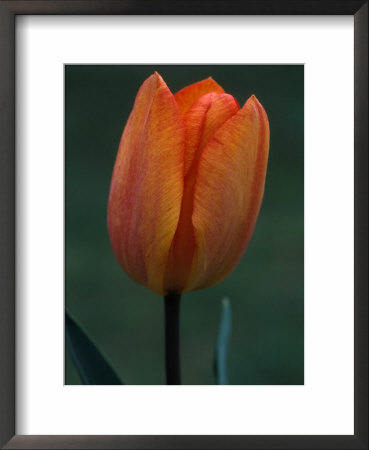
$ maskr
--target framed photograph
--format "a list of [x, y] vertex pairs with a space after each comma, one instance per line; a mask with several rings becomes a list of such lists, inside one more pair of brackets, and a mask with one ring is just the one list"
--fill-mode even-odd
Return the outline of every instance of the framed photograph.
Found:
[[[81, 323], [88, 334], [104, 352], [125, 384], [165, 385], [163, 297], [150, 282], [139, 279], [141, 286], [125, 276], [120, 265], [121, 230], [128, 236], [128, 231], [121, 222], [115, 230], [111, 220], [121, 211], [129, 211], [131, 207], [114, 207], [114, 196], [121, 197], [121, 188], [114, 190], [121, 177], [120, 155], [130, 151], [117, 151], [124, 124], [122, 118], [132, 121], [140, 107], [142, 92], [156, 82], [183, 107], [181, 98], [199, 89], [213, 91], [201, 95], [183, 115], [187, 136], [192, 136], [203, 122], [205, 129], [200, 134], [211, 143], [213, 120], [218, 136], [235, 121], [231, 134], [237, 136], [246, 120], [236, 121], [252, 105], [259, 105], [265, 112], [260, 127], [266, 133], [270, 123], [274, 123], [270, 144], [277, 150], [267, 159], [268, 135], [259, 151], [263, 173], [255, 197], [265, 184], [265, 192], [256, 225], [245, 254], [234, 268], [236, 254], [226, 264], [216, 260], [202, 275], [206, 288], [191, 287], [185, 268], [178, 260], [185, 261], [187, 257], [195, 267], [191, 271], [201, 273], [200, 265], [193, 262], [191, 234], [184, 230], [185, 218], [179, 218], [173, 246], [182, 239], [185, 243], [183, 255], [170, 263], [183, 277], [183, 286], [176, 285], [180, 293], [180, 327], [181, 369], [177, 375], [185, 385], [213, 385], [221, 382], [213, 371], [213, 355], [219, 355], [216, 346], [222, 299], [226, 298], [223, 309], [233, 316], [228, 327], [232, 329], [228, 368], [219, 368], [229, 385], [304, 385], [304, 283], [304, 150], [304, 65], [80, 65], [65, 65], [65, 240], [66, 250], [65, 277], [66, 281], [65, 302], [68, 315], [65, 384], [78, 384], [91, 376], [80, 367], [80, 341], [74, 341], [76, 322], [69, 331], [69, 320]], [[250, 189], [250, 184], [245, 181], [245, 167], [237, 183], [233, 165], [223, 162], [214, 179], [216, 188], [207, 202], [211, 221], [206, 227], [206, 238], [210, 243], [213, 226], [218, 232], [211, 251], [220, 255], [228, 252], [225, 237], [238, 234], [239, 227], [245, 230], [249, 239], [249, 229], [238, 216], [248, 206], [227, 209], [222, 200], [223, 196], [236, 202], [235, 192]], [[147, 200], [136, 198], [133, 203], [148, 214], [152, 207], [158, 208], [158, 194], [175, 168], [164, 166], [164, 155], [151, 183], [156, 187]], [[204, 145], [195, 136], [185, 151], [190, 154], [199, 141], [198, 170], [195, 157], [186, 175], [181, 211], [184, 207], [184, 195], [194, 196], [190, 171], [200, 170], [200, 159], [206, 155]], [[131, 240], [140, 248], [145, 226], [143, 218], [132, 231]], [[131, 162], [127, 182], [148, 185], [148, 176], [134, 175]], [[247, 157], [252, 152], [241, 144], [232, 157], [253, 164]], [[283, 126], [288, 113], [294, 120], [293, 130]], [[88, 384], [109, 384], [109, 379], [88, 379]], [[211, 183], [212, 173], [209, 166], [204, 172], [204, 182]], [[125, 144], [131, 125], [127, 122], [121, 146]], [[162, 204], [174, 207], [177, 200], [164, 198]], [[215, 274], [233, 268], [230, 276]], [[242, 238], [234, 242], [238, 250], [243, 245]], [[174, 306], [177, 300], [169, 298], [164, 302]], [[229, 137], [223, 151], [231, 151]], [[178, 181], [174, 180], [171, 188], [174, 195]], [[87, 163], [93, 154], [97, 164]], [[170, 143], [168, 147], [170, 154], [176, 146]], [[107, 212], [110, 184], [111, 188], [109, 212]], [[241, 140], [250, 146], [251, 138]], [[90, 316], [86, 316], [86, 297]], [[151, 150], [150, 154], [158, 155], [159, 150]], [[205, 265], [198, 249], [201, 266]], [[206, 188], [200, 197], [204, 202]], [[198, 119], [204, 111], [206, 119]], [[127, 148], [136, 148], [136, 144], [129, 144]], [[219, 342], [219, 350], [227, 344]], [[160, 136], [167, 129], [160, 127]], [[207, 252], [207, 260], [214, 258]], [[175, 320], [171, 315], [168, 325]], [[114, 162], [117, 168], [112, 176]], [[83, 372], [78, 374], [76, 364]], [[218, 236], [223, 228], [224, 237]], [[193, 214], [199, 209], [195, 204]], [[216, 163], [221, 164], [220, 154]], [[250, 183], [256, 178], [249, 176]], [[164, 228], [167, 217], [160, 227]], [[218, 203], [223, 205], [219, 212]]]
[[87, 1], [0, 1], [1, 175], [1, 327], [0, 442], [3, 448], [201, 448], [205, 449], [368, 448], [368, 392], [367, 388], [368, 286], [368, 101], [368, 5], [366, 1], [195, 2]]

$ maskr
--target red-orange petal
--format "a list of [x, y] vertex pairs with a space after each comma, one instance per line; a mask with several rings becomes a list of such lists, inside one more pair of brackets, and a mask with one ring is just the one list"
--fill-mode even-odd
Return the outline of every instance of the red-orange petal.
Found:
[[108, 206], [108, 229], [115, 256], [124, 270], [134, 279], [159, 294], [164, 294], [163, 283], [168, 254], [179, 219], [183, 188], [183, 166], [185, 142], [183, 120], [173, 95], [159, 74], [155, 73], [144, 82], [137, 95], [134, 106], [122, 136], [113, 173]]
[[183, 117], [185, 114], [195, 102], [202, 96], [206, 94], [211, 92], [220, 93], [224, 93], [223, 88], [210, 77], [203, 80], [187, 86], [176, 93], [174, 96]]
[[256, 97], [252, 96], [238, 113], [233, 116], [218, 130], [203, 150], [199, 163], [195, 188], [193, 212], [192, 218], [196, 243], [196, 249], [189, 277], [185, 291], [210, 286], [220, 281], [232, 271], [242, 255], [252, 235], [263, 197], [269, 146], [269, 125], [266, 113]]
[[184, 288], [188, 279], [196, 245], [192, 220], [194, 189], [198, 165], [202, 151], [209, 140], [222, 125], [240, 109], [238, 103], [230, 94], [221, 94], [209, 93], [198, 99], [186, 114], [184, 120], [186, 138], [184, 191], [179, 222], [173, 241], [169, 255], [165, 283], [168, 290], [174, 290], [181, 292]]
[[[196, 101], [184, 116], [184, 122], [186, 138], [185, 163], [185, 177], [194, 160], [196, 154], [199, 159], [203, 149], [209, 140], [222, 125], [240, 109], [237, 101], [231, 94], [216, 94], [212, 92], [204, 95]], [[196, 166], [199, 161], [195, 161]]]

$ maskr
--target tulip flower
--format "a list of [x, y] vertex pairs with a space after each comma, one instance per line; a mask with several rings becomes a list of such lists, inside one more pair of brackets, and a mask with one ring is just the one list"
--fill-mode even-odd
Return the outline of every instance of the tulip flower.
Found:
[[214, 285], [227, 276], [234, 268], [248, 245], [254, 229], [263, 197], [269, 146], [269, 127], [267, 114], [253, 94], [241, 108], [233, 96], [227, 93], [211, 78], [192, 84], [173, 95], [160, 74], [154, 73], [141, 85], [121, 139], [113, 172], [108, 207], [108, 230], [116, 259], [129, 276], [158, 294], [166, 295], [170, 292], [181, 293]]

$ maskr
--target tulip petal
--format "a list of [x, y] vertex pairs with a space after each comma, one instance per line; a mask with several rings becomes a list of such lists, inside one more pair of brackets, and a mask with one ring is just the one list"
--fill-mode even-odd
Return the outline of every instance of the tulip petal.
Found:
[[174, 96], [183, 117], [185, 114], [195, 102], [202, 96], [206, 94], [211, 92], [220, 93], [224, 93], [223, 88], [210, 77], [203, 80], [187, 86], [176, 93]]
[[199, 163], [195, 188], [192, 220], [196, 242], [196, 249], [189, 279], [185, 291], [206, 287], [220, 281], [232, 271], [242, 255], [251, 237], [262, 201], [269, 147], [269, 126], [266, 113], [256, 97], [252, 96], [238, 113], [233, 116], [218, 130], [203, 150]]
[[184, 189], [180, 217], [169, 255], [165, 280], [166, 289], [181, 292], [184, 288], [188, 279], [196, 245], [192, 221], [194, 190], [198, 165], [202, 151], [208, 141], [220, 127], [240, 109], [238, 103], [230, 94], [220, 94], [210, 93], [201, 97], [190, 109], [186, 114], [184, 120], [186, 139]]
[[183, 163], [185, 142], [183, 120], [173, 95], [159, 74], [155, 73], [144, 82], [137, 95], [133, 109], [122, 136], [114, 169], [111, 186], [108, 211], [108, 229], [115, 255], [124, 270], [134, 279], [160, 294], [164, 294], [163, 283], [168, 254], [178, 222], [183, 191]]
[[232, 116], [240, 109], [237, 100], [232, 96], [228, 94], [220, 94], [210, 93], [201, 97], [196, 101], [184, 116], [184, 122], [186, 138], [185, 163], [185, 175], [187, 175], [189, 169], [194, 160], [195, 154], [199, 158], [203, 149], [209, 140], [220, 127]]

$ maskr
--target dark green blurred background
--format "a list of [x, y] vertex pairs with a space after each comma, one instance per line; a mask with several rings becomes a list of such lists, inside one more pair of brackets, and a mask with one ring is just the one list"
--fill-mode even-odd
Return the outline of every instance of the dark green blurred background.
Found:
[[[117, 263], [112, 252], [106, 226], [107, 202], [112, 171], [120, 138], [140, 84], [156, 70], [161, 74], [173, 93], [185, 86], [211, 76], [242, 105], [251, 94], [255, 94], [266, 110], [269, 117], [271, 134], [269, 160], [264, 200], [253, 237], [241, 261], [231, 275], [215, 287], [186, 294], [182, 298], [181, 324], [182, 384], [215, 384], [212, 369], [213, 350], [216, 339], [221, 300], [225, 296], [230, 297], [233, 308], [233, 330], [229, 359], [230, 384], [277, 385], [304, 383], [304, 119], [304, 66], [282, 65], [164, 65], [106, 65], [96, 66], [67, 65], [65, 69], [65, 181], [66, 308], [95, 341], [117, 370], [126, 384], [164, 384], [163, 299], [154, 293], [130, 280]], [[65, 384], [80, 384], [79, 378], [67, 351]]]

